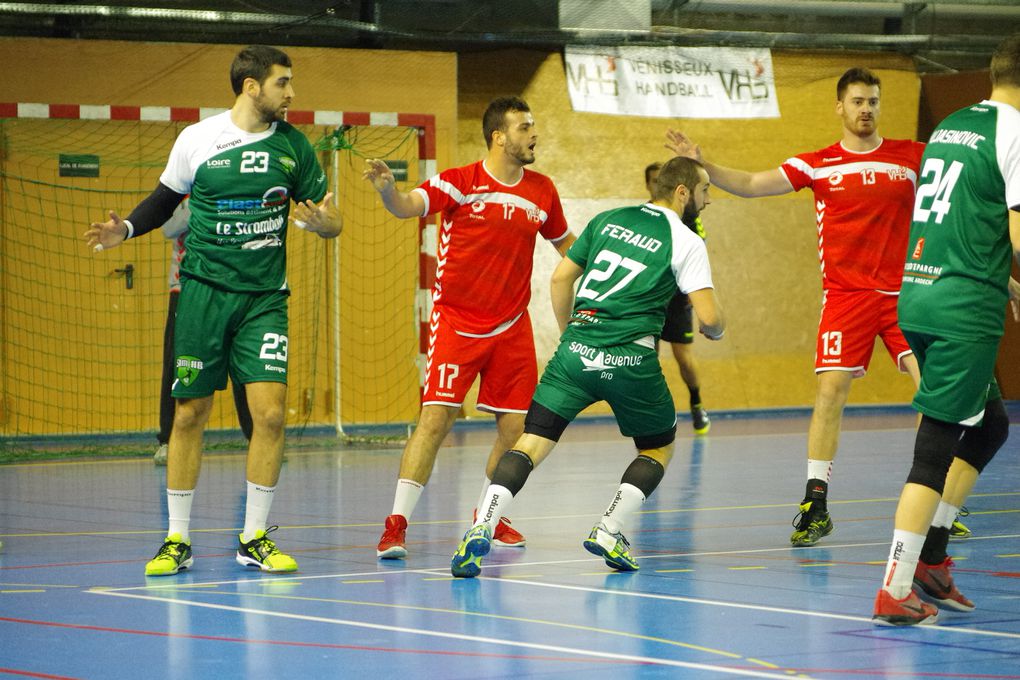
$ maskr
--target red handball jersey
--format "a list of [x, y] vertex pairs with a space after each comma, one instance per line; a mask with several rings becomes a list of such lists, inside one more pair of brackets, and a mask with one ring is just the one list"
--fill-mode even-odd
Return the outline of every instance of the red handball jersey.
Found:
[[824, 288], [844, 291], [861, 290], [899, 291], [911, 223], [915, 192], [924, 145], [910, 140], [884, 139], [877, 148], [867, 152], [850, 152], [839, 143], [817, 151], [798, 155], [785, 161], [780, 168], [796, 191], [811, 186], [815, 199], [819, 254]]
[[480, 161], [467, 166], [445, 170], [415, 189], [425, 197], [424, 215], [441, 212], [433, 303], [442, 306], [444, 316], [459, 333], [486, 335], [525, 312], [530, 298], [534, 251], [537, 233], [553, 242], [567, 236], [568, 229], [557, 191], [549, 177], [524, 168], [523, 177], [514, 185], [503, 184], [490, 175]]

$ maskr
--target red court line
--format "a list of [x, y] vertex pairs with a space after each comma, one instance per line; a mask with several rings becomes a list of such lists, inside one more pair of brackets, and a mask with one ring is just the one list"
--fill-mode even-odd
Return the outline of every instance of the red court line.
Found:
[[7, 668], [0, 667], [0, 674], [5, 674], [36, 678], [40, 678], [52, 680], [77, 680], [76, 678], [69, 676], [59, 676]]
[[[791, 668], [783, 670], [794, 673], [813, 674], [857, 675], [862, 676], [887, 678], [892, 677], [953, 679], [958, 678], [980, 680], [1020, 680], [1020, 675], [1012, 674], [950, 673], [928, 672], [912, 670], [908, 671], [900, 671], [884, 669], [846, 669], [824, 668]], [[733, 668], [750, 668], [748, 667], [737, 667]]]
[[[470, 657], [500, 659], [516, 659], [538, 661], [560, 661], [564, 662], [621, 665], [655, 665], [648, 662], [609, 659], [538, 656], [533, 656], [518, 654], [505, 654], [415, 649], [406, 649], [344, 644], [274, 640], [263, 640], [206, 635], [184, 634], [66, 623], [47, 621], [40, 621], [0, 616], [0, 622], [100, 632], [106, 632], [168, 638], [253, 644], [260, 644], [293, 647], [339, 649], [361, 651], [459, 657]], [[32, 677], [50, 678], [59, 676], [37, 675]]]

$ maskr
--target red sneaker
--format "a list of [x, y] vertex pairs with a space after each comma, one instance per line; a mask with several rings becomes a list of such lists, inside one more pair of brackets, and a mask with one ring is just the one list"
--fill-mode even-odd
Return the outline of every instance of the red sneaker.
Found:
[[[492, 535], [492, 544], [505, 547], [525, 547], [526, 543], [525, 537], [519, 532], [510, 526], [511, 522], [507, 517], [501, 517]], [[473, 514], [473, 522], [477, 520], [477, 508]]]
[[950, 569], [954, 564], [948, 556], [942, 563], [935, 565], [929, 565], [919, 561], [913, 578], [914, 583], [921, 591], [921, 596], [925, 599], [934, 603], [940, 607], [963, 612], [969, 612], [975, 610], [975, 605], [955, 587]]
[[510, 526], [510, 520], [502, 516], [494, 531], [492, 541], [496, 546], [513, 547], [524, 547], [526, 543], [525, 537], [519, 532]]
[[407, 526], [407, 519], [400, 515], [389, 515], [385, 521], [385, 527], [377, 548], [377, 557], [384, 559], [404, 559], [408, 553], [405, 547], [405, 537]]
[[887, 625], [900, 626], [934, 624], [938, 619], [938, 609], [932, 605], [921, 601], [915, 592], [911, 591], [908, 596], [900, 600], [895, 599], [886, 589], [880, 589], [877, 594], [874, 607], [873, 622], [878, 625]]

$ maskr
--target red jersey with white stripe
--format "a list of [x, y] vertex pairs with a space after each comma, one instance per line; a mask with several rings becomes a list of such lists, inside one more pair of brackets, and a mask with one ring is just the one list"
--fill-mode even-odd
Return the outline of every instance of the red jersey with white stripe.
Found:
[[530, 297], [535, 242], [538, 234], [551, 241], [557, 241], [568, 235], [568, 229], [557, 191], [548, 177], [525, 168], [521, 179], [513, 185], [503, 184], [490, 175], [481, 161], [470, 165], [446, 170], [430, 179], [414, 190], [421, 193], [425, 200], [424, 215], [441, 212], [433, 304], [442, 307], [443, 316], [458, 332], [484, 335], [517, 318], [526, 310]]
[[924, 144], [908, 140], [884, 139], [877, 148], [867, 152], [850, 152], [839, 143], [817, 151], [798, 155], [785, 161], [780, 168], [796, 191], [811, 186], [815, 199], [819, 254], [824, 289], [843, 290], [876, 290], [894, 293], [900, 289], [914, 202], [914, 197]]

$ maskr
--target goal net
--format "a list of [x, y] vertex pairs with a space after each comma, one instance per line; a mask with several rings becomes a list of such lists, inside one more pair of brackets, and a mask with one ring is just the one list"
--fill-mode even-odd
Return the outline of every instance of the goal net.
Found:
[[[87, 119], [83, 107], [74, 117], [48, 106], [49, 116], [0, 117], [0, 451], [155, 432], [158, 422], [163, 329], [166, 321], [171, 244], [158, 231], [103, 253], [90, 253], [82, 236], [90, 222], [105, 220], [110, 209], [124, 216], [156, 186], [171, 146], [187, 121], [146, 120], [144, 108], [133, 120]], [[365, 157], [386, 159], [399, 171], [402, 189], [422, 181], [421, 135], [431, 132], [412, 124], [373, 124], [372, 115], [363, 113], [364, 125], [316, 124], [310, 111], [308, 123], [295, 123], [318, 148], [345, 222], [341, 238], [327, 241], [293, 228], [288, 237], [288, 279], [292, 293], [290, 304], [288, 426], [329, 428], [406, 423], [415, 419], [419, 400], [418, 335], [421, 223], [394, 219], [381, 207], [376, 192], [361, 176]], [[209, 429], [237, 428], [232, 399], [219, 395]]]

